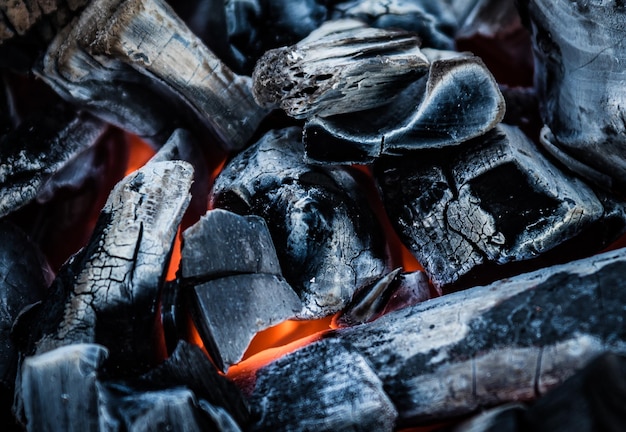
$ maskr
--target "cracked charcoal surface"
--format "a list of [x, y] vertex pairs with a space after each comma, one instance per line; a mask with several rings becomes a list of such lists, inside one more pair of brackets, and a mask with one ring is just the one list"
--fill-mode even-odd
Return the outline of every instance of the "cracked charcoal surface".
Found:
[[272, 236], [285, 277], [303, 301], [302, 317], [318, 317], [332, 314], [343, 307], [355, 291], [383, 275], [386, 271], [382, 233], [350, 171], [340, 167], [324, 168], [306, 164], [302, 158], [301, 130], [297, 127], [270, 132], [254, 145], [237, 156], [227, 165], [217, 179], [212, 192], [213, 207], [222, 208], [242, 214], [255, 214], [264, 218]]

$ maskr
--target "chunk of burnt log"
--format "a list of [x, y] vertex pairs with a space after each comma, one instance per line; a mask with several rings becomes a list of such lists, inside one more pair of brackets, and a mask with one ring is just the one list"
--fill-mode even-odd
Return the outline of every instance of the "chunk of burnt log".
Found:
[[256, 387], [250, 399], [250, 403], [258, 419], [251, 429], [255, 431], [273, 430], [288, 431], [300, 431], [305, 430], [328, 431], [346, 430], [355, 431], [393, 431], [398, 413], [385, 393], [382, 383], [362, 356], [343, 347], [340, 343], [327, 341], [323, 344], [315, 344], [277, 360], [271, 368], [264, 369], [259, 372]]
[[107, 125], [86, 113], [77, 113], [65, 105], [57, 105], [53, 111], [34, 116], [21, 123], [19, 127], [0, 138], [0, 218], [35, 200], [40, 194], [43, 200], [50, 196], [52, 188], [50, 184], [44, 189], [47, 181], [52, 179], [54, 175], [95, 144], [107, 129]]
[[[494, 266], [537, 257], [594, 227], [606, 223], [612, 217], [603, 218], [606, 209], [593, 191], [581, 181], [564, 173], [549, 162], [517, 128], [501, 125], [492, 132], [454, 150], [439, 151], [408, 158], [389, 158], [380, 161], [375, 170], [387, 212], [402, 239], [426, 270], [435, 286], [448, 287], [456, 283], [456, 287], [467, 286], [475, 278], [481, 281], [491, 281], [507, 272], [506, 268], [494, 271]], [[615, 227], [615, 231], [601, 238], [589, 239], [588, 252], [601, 249], [624, 230], [623, 222]]]
[[541, 103], [541, 112], [543, 120], [549, 130], [544, 144], [550, 152], [577, 173], [602, 186], [622, 194], [626, 183], [626, 122], [626, 88], [622, 85], [626, 77], [626, 43], [624, 37], [624, 23], [626, 12], [622, 1], [612, 1], [584, 3], [563, 0], [525, 0], [520, 3], [532, 36], [536, 68], [535, 79]]
[[[141, 369], [152, 361], [152, 333], [158, 293], [163, 281], [177, 228], [190, 198], [188, 193], [192, 179], [192, 168], [185, 162], [152, 162], [127, 177], [114, 188], [101, 214], [90, 243], [66, 264], [55, 279], [49, 295], [43, 303], [39, 315], [32, 324], [32, 347], [25, 351], [41, 353], [57, 347], [80, 342], [88, 343], [97, 342], [111, 349], [107, 368], [115, 373], [133, 373], [133, 369]], [[126, 366], [116, 370], [120, 364]]]
[[18, 396], [23, 402], [26, 431], [35, 431], [100, 431], [99, 418], [98, 370], [107, 357], [107, 350], [103, 346], [92, 344], [74, 344], [55, 349], [45, 353], [25, 358], [22, 367], [21, 387]]
[[[115, 123], [135, 130], [145, 128], [142, 123], [147, 122], [152, 133], [160, 132], [159, 120], [170, 120], [172, 106], [184, 108], [219, 139], [226, 149], [239, 149], [245, 145], [266, 113], [252, 99], [250, 79], [233, 73], [193, 34], [163, 0], [94, 0], [82, 13], [77, 21], [56, 37], [50, 46], [44, 59], [41, 77], [63, 96], [95, 111]], [[138, 93], [134, 84], [148, 81], [151, 92], [148, 96], [155, 99], [156, 107], [163, 106], [162, 98], [167, 98], [169, 110], [161, 109], [157, 119], [150, 118], [154, 108], [142, 106], [147, 103], [142, 96], [136, 102], [128, 98], [130, 92]], [[112, 84], [127, 83], [123, 91], [112, 91]]]
[[371, 212], [360, 188], [348, 169], [340, 167], [320, 167], [304, 163], [300, 128], [289, 128], [269, 132], [258, 143], [241, 153], [228, 164], [216, 180], [211, 198], [214, 207], [223, 208], [242, 214], [257, 214], [266, 220], [286, 279], [294, 288], [303, 302], [302, 317], [319, 317], [332, 314], [344, 307], [356, 290], [380, 278], [387, 271], [381, 228]]
[[435, 61], [431, 64], [428, 79], [420, 79], [405, 90], [388, 105], [357, 113], [339, 115], [325, 118], [313, 117], [305, 124], [304, 141], [307, 157], [318, 162], [342, 162], [365, 163], [374, 161], [378, 156], [388, 154], [401, 154], [420, 149], [437, 148], [456, 145], [483, 134], [496, 126], [503, 118], [505, 109], [503, 97], [492, 75], [478, 57], [459, 56]]
[[290, 116], [300, 119], [318, 115], [323, 117], [365, 110], [386, 104], [411, 83], [428, 72], [428, 61], [419, 49], [419, 37], [404, 31], [375, 29], [355, 20], [328, 21], [296, 45], [270, 50], [259, 59], [253, 73], [253, 93], [257, 102], [268, 107], [279, 106]]
[[[338, 341], [351, 352], [362, 355], [382, 382], [386, 391], [399, 413], [398, 426], [407, 426], [469, 413], [485, 407], [512, 401], [534, 399], [562, 383], [598, 355], [604, 352], [624, 353], [626, 349], [626, 324], [622, 318], [626, 310], [626, 293], [621, 287], [626, 265], [626, 248], [585, 259], [506, 279], [492, 284], [447, 295], [385, 315], [373, 322], [327, 333], [324, 339], [290, 355], [257, 371], [258, 385], [267, 390], [269, 385], [264, 377], [271, 376], [292, 382], [315, 380], [312, 367], [301, 368], [300, 364], [314, 364], [326, 361], [314, 353], [332, 350]], [[271, 394], [272, 402], [265, 405], [260, 389], [251, 401], [252, 410], [279, 412], [278, 403], [288, 412], [292, 399], [291, 389], [280, 386]], [[319, 372], [322, 376], [328, 371], [323, 367]]]
[[216, 209], [208, 212], [195, 225], [184, 231], [181, 264], [182, 283], [191, 287], [185, 290], [195, 324], [206, 347], [218, 367], [224, 370], [241, 359], [254, 335], [264, 329], [296, 316], [302, 308], [302, 304], [290, 285], [284, 280], [268, 228], [263, 219], [257, 216], [243, 216], [224, 210]]

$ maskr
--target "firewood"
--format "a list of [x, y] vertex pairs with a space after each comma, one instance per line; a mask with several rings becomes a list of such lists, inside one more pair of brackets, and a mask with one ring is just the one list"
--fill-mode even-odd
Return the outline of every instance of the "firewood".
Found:
[[212, 193], [212, 205], [242, 214], [257, 214], [265, 219], [271, 234], [285, 278], [298, 294], [303, 303], [301, 317], [307, 318], [331, 315], [342, 309], [356, 291], [383, 276], [387, 271], [381, 227], [374, 218], [363, 192], [351, 171], [343, 167], [322, 167], [304, 162], [300, 128], [288, 128], [269, 132], [255, 144], [238, 155], [225, 167], [216, 180]]
[[253, 90], [255, 98], [260, 104], [271, 107], [278, 105], [289, 115], [295, 118], [307, 118], [314, 115], [327, 116], [365, 110], [386, 104], [409, 84], [425, 74], [430, 63], [419, 50], [419, 39], [416, 35], [403, 31], [378, 29], [365, 26], [362, 22], [354, 20], [339, 20], [327, 22], [295, 45], [267, 51], [258, 61], [252, 76], [254, 84]]
[[[581, 181], [563, 172], [550, 162], [519, 129], [501, 124], [490, 133], [458, 148], [401, 158], [385, 158], [376, 166], [375, 171], [388, 215], [402, 239], [423, 266], [435, 285], [442, 288], [472, 286], [477, 278], [482, 284], [513, 273], [513, 268], [505, 264], [529, 260], [546, 254], [569, 240], [586, 244], [589, 251], [600, 250], [624, 232], [626, 222], [623, 203], [611, 204]], [[560, 253], [583, 253], [583, 249], [561, 246]], [[614, 213], [608, 210], [613, 204], [623, 209]], [[542, 261], [536, 260], [527, 265], [540, 266]], [[594, 235], [586, 234], [598, 229]]]

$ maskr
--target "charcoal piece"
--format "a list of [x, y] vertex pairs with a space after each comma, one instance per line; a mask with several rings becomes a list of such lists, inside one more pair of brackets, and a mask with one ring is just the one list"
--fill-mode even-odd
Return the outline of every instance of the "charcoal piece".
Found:
[[356, 291], [381, 277], [387, 272], [382, 232], [350, 170], [342, 167], [320, 167], [304, 163], [300, 128], [289, 128], [269, 132], [258, 142], [234, 158], [217, 178], [212, 193], [212, 205], [242, 214], [255, 214], [264, 218], [270, 231], [285, 278], [297, 292], [303, 303], [302, 317], [310, 318], [330, 315], [342, 309]]
[[21, 391], [18, 395], [23, 401], [26, 431], [100, 431], [99, 425], [98, 402], [99, 396], [97, 378], [99, 369], [107, 356], [106, 348], [93, 344], [72, 344], [41, 354], [25, 358], [22, 366]]
[[192, 179], [192, 170], [188, 163], [179, 161], [149, 163], [120, 182], [111, 193], [99, 219], [92, 238], [87, 246], [70, 260], [58, 274], [37, 318], [32, 324], [32, 346], [25, 351], [30, 354], [35, 351], [41, 353], [57, 347], [80, 342], [90, 343], [97, 342], [111, 349], [106, 371], [132, 374], [135, 369], [141, 369], [152, 362], [152, 335], [158, 292], [162, 284], [178, 225], [190, 198], [188, 192]]
[[471, 55], [434, 61], [431, 65], [427, 80], [421, 79], [407, 88], [391, 103], [386, 106], [357, 113], [339, 115], [326, 118], [315, 117], [306, 122], [304, 133], [304, 143], [307, 157], [318, 162], [339, 162], [368, 163], [383, 155], [408, 153], [419, 149], [436, 148], [457, 145], [481, 135], [495, 127], [504, 118], [504, 100], [495, 80], [480, 59]]
[[240, 361], [253, 337], [260, 331], [296, 316], [302, 308], [301, 302], [289, 284], [281, 276], [258, 273], [256, 274], [243, 274], [224, 277], [200, 284], [193, 287], [190, 294], [191, 311], [196, 326], [205, 346], [220, 369], [226, 371], [231, 365]]
[[346, 349], [339, 342], [327, 340], [307, 347], [299, 351], [289, 354], [273, 363], [271, 367], [261, 369], [258, 373], [256, 386], [250, 400], [250, 405], [258, 419], [251, 429], [257, 431], [266, 430], [299, 431], [305, 430], [328, 431], [346, 430], [355, 431], [393, 431], [397, 415], [396, 410], [383, 389], [383, 384], [372, 370], [366, 360], [356, 352]]
[[541, 105], [541, 114], [544, 122], [551, 133], [549, 144], [545, 147], [573, 170], [602, 186], [621, 194], [626, 184], [626, 142], [623, 138], [626, 128], [624, 121], [626, 114], [626, 90], [623, 85], [626, 75], [626, 70], [623, 65], [626, 60], [626, 45], [623, 35], [623, 24], [626, 14], [623, 4], [619, 1], [582, 3], [563, 0], [551, 1], [544, 0], [532, 1], [525, 0], [519, 3], [532, 36], [536, 70], [535, 79]]
[[191, 390], [198, 398], [207, 402], [215, 407], [222, 407], [244, 430], [250, 421], [250, 415], [247, 402], [238, 388], [229, 380], [217, 372], [215, 368], [202, 350], [196, 346], [181, 340], [172, 354], [165, 362], [143, 375], [136, 381], [132, 381], [133, 388], [139, 389], [145, 389], [153, 391], [183, 386]]
[[417, 33], [422, 40], [424, 46], [442, 49], [454, 49], [454, 34], [457, 30], [458, 20], [452, 7], [445, 2], [435, 2], [427, 0], [395, 0], [383, 2], [376, 0], [346, 0], [336, 2], [330, 15], [333, 19], [344, 18], [354, 18], [362, 20], [375, 27], [384, 28], [398, 28]]
[[38, 198], [44, 200], [50, 195], [53, 188], [54, 174], [88, 151], [106, 131], [107, 125], [95, 118], [84, 113], [76, 113], [67, 106], [59, 105], [55, 110], [22, 122], [18, 128], [0, 138], [0, 218], [20, 208]]
[[387, 314], [372, 322], [327, 333], [324, 339], [290, 355], [289, 366], [281, 360], [270, 364], [257, 371], [257, 387], [263, 374], [281, 375], [292, 382], [303, 380], [320, 380], [312, 374], [313, 368], [298, 365], [324, 363], [325, 359], [314, 352], [330, 338], [344, 345], [350, 352], [362, 355], [382, 382], [386, 391], [399, 413], [398, 426], [408, 426], [470, 413], [485, 407], [508, 402], [534, 399], [558, 386], [602, 352], [624, 353], [625, 347], [626, 324], [623, 319], [626, 308], [626, 293], [622, 288], [623, 275], [626, 270], [626, 248], [562, 265], [556, 266], [436, 298], [420, 304]]
[[189, 389], [181, 388], [173, 388], [156, 391], [139, 391], [119, 385], [109, 384], [101, 390], [102, 395], [101, 410], [101, 422], [105, 431], [112, 431], [123, 430], [131, 432], [142, 432], [167, 430], [182, 431], [240, 432], [241, 430], [228, 414], [222, 409], [211, 406], [206, 401], [200, 400]]
[[365, 26], [362, 22], [354, 20], [340, 20], [325, 23], [296, 45], [270, 50], [259, 59], [253, 73], [253, 94], [259, 104], [270, 107], [279, 106], [290, 116], [300, 119], [318, 115], [323, 117], [360, 111], [384, 105], [394, 98], [400, 91], [428, 71], [429, 63], [419, 49], [419, 38], [413, 34], [401, 31], [382, 30]]
[[197, 223], [183, 232], [183, 241], [181, 267], [181, 276], [185, 279], [193, 278], [198, 279], [213, 279], [227, 275], [254, 273], [262, 273], [274, 275], [282, 275], [275, 248], [265, 221], [259, 216], [241, 216], [231, 212], [219, 209], [215, 209], [206, 213]]
[[526, 412], [526, 406], [519, 403], [509, 403], [487, 410], [456, 426], [453, 430], [455, 432], [485, 432], [489, 431], [496, 432], [521, 432], [527, 430], [536, 430], [534, 429], [528, 429], [523, 419]]
[[[592, 190], [581, 181], [565, 174], [549, 162], [517, 128], [501, 125], [493, 131], [455, 151], [438, 152], [402, 159], [390, 158], [380, 162], [375, 175], [379, 182], [386, 208], [391, 220], [404, 242], [424, 267], [436, 287], [445, 287], [455, 283], [465, 276], [488, 280], [487, 264], [498, 265], [535, 258], [603, 222], [604, 207]], [[601, 249], [607, 237], [595, 239], [589, 246]]]
[[[252, 99], [250, 78], [234, 74], [198, 39], [162, 0], [94, 0], [82, 13], [78, 21], [57, 36], [48, 48], [40, 76], [63, 96], [77, 103], [91, 108], [115, 124], [130, 126], [144, 136], [163, 132], [161, 122], [171, 126], [172, 108], [180, 108], [217, 137], [225, 149], [233, 150], [243, 147], [253, 134], [266, 113]], [[134, 84], [148, 81], [149, 91], [139, 90]], [[146, 97], [154, 100], [156, 108], [147, 107]], [[112, 89], [123, 83], [123, 91]], [[172, 103], [163, 107], [164, 98]], [[138, 97], [137, 102], [127, 97]], [[151, 118], [154, 110], [157, 115]]]

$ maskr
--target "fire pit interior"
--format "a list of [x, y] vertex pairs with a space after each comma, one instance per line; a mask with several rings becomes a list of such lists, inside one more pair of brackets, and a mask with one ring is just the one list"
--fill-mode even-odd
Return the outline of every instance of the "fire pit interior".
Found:
[[621, 430], [626, 421], [626, 292], [622, 278], [626, 271], [626, 8], [621, 1], [511, 0], [190, 0], [0, 0], [0, 384], [1, 417], [11, 430], [46, 431], [278, 431], [424, 431]]

